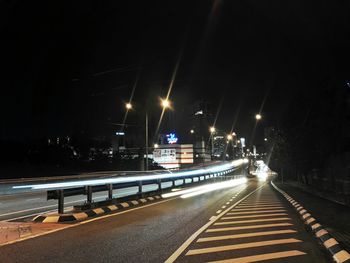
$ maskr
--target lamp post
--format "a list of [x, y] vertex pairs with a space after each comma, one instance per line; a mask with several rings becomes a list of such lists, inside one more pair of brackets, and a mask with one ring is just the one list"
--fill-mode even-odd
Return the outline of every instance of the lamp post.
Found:
[[211, 141], [211, 156], [213, 159], [214, 151], [214, 141], [213, 134], [214, 134], [216, 130], [217, 129], [213, 126], [209, 128]]
[[[146, 108], [145, 115], [145, 151], [146, 157], [145, 166], [145, 170], [148, 171], [148, 154], [149, 138], [149, 134], [148, 125], [149, 127], [148, 120], [148, 112]], [[163, 111], [165, 111], [166, 108], [170, 108], [170, 101], [167, 99], [162, 99], [161, 102], [161, 106], [163, 107]], [[129, 102], [125, 104], [125, 107], [127, 111], [133, 109], [133, 105]], [[156, 143], [155, 145], [157, 145]]]

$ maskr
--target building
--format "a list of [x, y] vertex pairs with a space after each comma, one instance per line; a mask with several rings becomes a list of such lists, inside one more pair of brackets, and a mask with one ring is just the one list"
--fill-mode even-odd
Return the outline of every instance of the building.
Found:
[[194, 160], [193, 151], [193, 144], [163, 144], [154, 149], [153, 154], [153, 160], [159, 165], [167, 169], [177, 169], [190, 164], [193, 164]]

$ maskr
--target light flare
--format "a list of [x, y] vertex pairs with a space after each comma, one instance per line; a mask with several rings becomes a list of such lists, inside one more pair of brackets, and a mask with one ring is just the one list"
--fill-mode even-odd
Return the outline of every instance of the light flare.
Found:
[[144, 181], [166, 179], [186, 177], [190, 176], [205, 175], [212, 175], [216, 173], [221, 174], [232, 172], [234, 168], [238, 167], [245, 163], [245, 159], [239, 159], [231, 162], [213, 166], [200, 168], [200, 169], [184, 171], [179, 171], [171, 173], [167, 172], [148, 175], [132, 176], [127, 177], [109, 178], [97, 179], [85, 180], [66, 182], [62, 182], [41, 184], [37, 184], [17, 186], [13, 186], [12, 188], [15, 189], [30, 188], [34, 190], [40, 190], [47, 189], [45, 190], [59, 189], [80, 187], [87, 186], [112, 184], [121, 183], [127, 183], [131, 182]]

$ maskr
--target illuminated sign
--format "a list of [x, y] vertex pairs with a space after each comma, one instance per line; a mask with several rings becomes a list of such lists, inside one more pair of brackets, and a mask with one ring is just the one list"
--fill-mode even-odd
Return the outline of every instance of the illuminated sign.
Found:
[[240, 140], [241, 142], [241, 146], [242, 148], [245, 147], [245, 138], [241, 138]]
[[168, 144], [176, 144], [178, 140], [178, 138], [177, 138], [175, 133], [171, 133], [167, 135], [166, 134]]

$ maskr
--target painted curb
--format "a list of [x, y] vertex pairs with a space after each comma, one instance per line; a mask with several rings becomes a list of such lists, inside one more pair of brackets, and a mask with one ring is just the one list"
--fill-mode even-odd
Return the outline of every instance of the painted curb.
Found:
[[323, 227], [308, 211], [290, 196], [284, 191], [279, 188], [271, 181], [271, 185], [287, 199], [289, 203], [293, 206], [300, 215], [305, 224], [310, 228], [316, 237], [322, 244], [330, 254], [335, 262], [340, 263], [350, 263], [350, 256], [349, 252], [342, 248], [342, 246], [338, 243], [336, 239], [332, 237], [330, 233], [326, 230]]
[[111, 205], [96, 208], [84, 211], [68, 214], [44, 215], [39, 215], [35, 217], [32, 221], [36, 222], [45, 223], [56, 223], [73, 222], [80, 221], [96, 216], [131, 207], [134, 207], [146, 203], [158, 200], [163, 198], [158, 195], [156, 196], [146, 197], [141, 199], [128, 201]]

